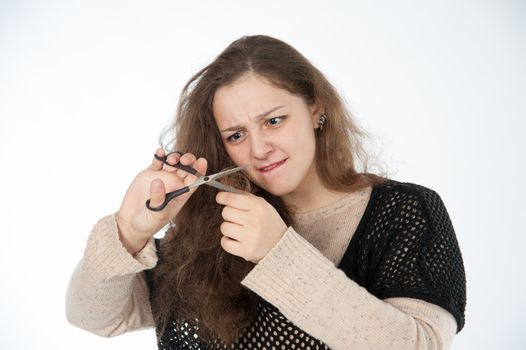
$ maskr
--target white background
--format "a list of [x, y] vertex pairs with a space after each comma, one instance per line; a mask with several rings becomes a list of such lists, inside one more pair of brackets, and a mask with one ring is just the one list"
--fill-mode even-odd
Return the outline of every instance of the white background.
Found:
[[357, 119], [374, 136], [378, 162], [398, 180], [418, 183], [437, 190], [446, 204], [461, 244], [467, 275], [468, 300], [465, 329], [454, 340], [453, 349], [525, 349], [524, 325], [526, 285], [524, 269], [525, 166], [526, 68], [526, 7], [523, 1], [279, 1], [273, 2], [221, 1], [31, 1], [0, 1], [0, 204], [1, 226], [0, 349], [154, 349], [154, 330], [135, 332], [111, 339], [100, 338], [67, 324], [64, 314], [64, 297], [70, 273], [81, 256], [92, 225], [101, 217], [118, 209], [122, 197], [133, 176], [150, 162], [160, 132], [174, 114], [180, 90], [193, 73], [209, 62], [235, 38], [249, 34], [268, 34], [289, 42], [321, 69], [344, 96]]

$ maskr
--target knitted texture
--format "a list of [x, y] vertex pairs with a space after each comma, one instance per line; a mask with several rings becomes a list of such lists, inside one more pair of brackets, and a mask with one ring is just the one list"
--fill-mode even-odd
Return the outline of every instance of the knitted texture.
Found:
[[278, 309], [262, 299], [258, 303], [257, 315], [251, 326], [244, 330], [242, 336], [231, 346], [224, 345], [221, 340], [217, 339], [210, 344], [206, 344], [200, 340], [197, 334], [198, 321], [191, 322], [182, 320], [172, 320], [170, 328], [163, 338], [157, 343], [160, 350], [182, 349], [193, 350], [216, 349], [328, 349], [328, 347], [319, 340], [311, 336], [303, 331], [287, 319]]
[[98, 221], [94, 227], [87, 243], [84, 256], [77, 266], [72, 275], [66, 296], [66, 315], [70, 323], [94, 333], [103, 336], [113, 336], [128, 331], [150, 327], [154, 325], [149, 303], [144, 302], [149, 298], [149, 292], [141, 271], [153, 268], [157, 263], [157, 256], [153, 238], [149, 240], [147, 245], [134, 258], [127, 251], [119, 240], [115, 215], [111, 214]]
[[393, 297], [409, 297], [421, 299], [438, 305], [451, 312], [455, 318], [460, 332], [464, 324], [464, 312], [466, 304], [466, 280], [462, 258], [455, 232], [446, 209], [440, 197], [435, 191], [419, 185], [392, 181], [380, 191], [374, 191], [371, 200], [378, 205], [368, 207], [354, 237], [341, 263], [341, 267], [351, 279], [366, 287], [370, 293], [382, 299]]
[[[178, 320], [175, 314], [171, 326], [159, 342], [159, 349], [242, 349], [265, 348], [290, 349], [325, 349], [329, 347], [311, 334], [315, 334], [320, 338], [335, 339], [335, 344], [352, 343], [353, 339], [343, 339], [351, 334], [334, 334], [322, 323], [316, 324], [316, 301], [320, 300], [332, 307], [330, 295], [331, 290], [348, 298], [348, 303], [354, 310], [363, 305], [369, 305], [370, 317], [375, 317], [362, 324], [386, 324], [385, 331], [393, 321], [400, 324], [401, 340], [411, 331], [418, 330], [412, 336], [414, 348], [420, 348], [418, 340], [422, 325], [415, 327], [406, 314], [379, 299], [402, 298], [415, 298], [439, 306], [453, 314], [459, 331], [464, 323], [465, 295], [465, 278], [462, 260], [454, 230], [446, 210], [438, 194], [430, 189], [413, 184], [390, 181], [386, 184], [374, 188], [365, 212], [336, 270], [333, 263], [290, 228], [280, 242], [246, 277], [243, 284], [262, 297], [259, 303], [257, 315], [252, 323], [231, 347], [226, 347], [219, 339], [210, 344], [204, 344], [197, 335], [198, 320]], [[298, 322], [293, 323], [289, 320], [308, 320], [309, 327], [298, 328]], [[375, 333], [380, 339], [387, 335], [380, 329]], [[149, 280], [152, 297], [156, 289]], [[315, 277], [309, 279], [309, 269]], [[299, 275], [297, 281], [289, 277]]]

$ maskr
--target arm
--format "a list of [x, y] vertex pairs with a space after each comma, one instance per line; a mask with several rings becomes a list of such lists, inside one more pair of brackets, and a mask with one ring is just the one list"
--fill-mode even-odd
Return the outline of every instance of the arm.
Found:
[[[197, 177], [181, 172], [177, 173], [177, 167], [165, 166], [164, 161], [170, 158], [170, 164], [180, 163], [186, 166], [194, 167], [199, 173], [206, 173], [207, 163], [204, 158], [197, 159], [194, 155], [188, 153], [183, 155], [173, 153], [167, 157], [163, 149], [158, 149], [150, 165], [136, 176], [130, 185], [117, 214], [108, 216], [99, 221], [90, 235], [84, 256], [73, 273], [66, 296], [66, 313], [68, 321], [77, 326], [102, 336], [114, 336], [135, 329], [153, 326], [152, 311], [149, 302], [149, 293], [145, 280], [145, 270], [153, 268], [157, 263], [157, 256], [153, 236], [177, 215], [195, 189], [172, 200], [163, 211], [156, 212], [146, 209], [145, 201], [150, 198], [150, 204], [155, 207], [164, 203], [166, 191], [190, 185]], [[117, 229], [117, 218], [120, 227], [121, 231]]]
[[465, 293], [465, 277], [461, 254], [452, 225], [443, 202], [434, 191], [409, 184], [395, 187], [385, 192], [365, 220], [367, 229], [362, 231], [351, 252], [359, 267], [351, 280], [331, 262], [290, 227], [286, 234], [246, 277], [242, 283], [279, 308], [283, 314], [307, 332], [325, 342], [335, 349], [345, 348], [418, 349], [446, 349], [455, 333], [461, 329], [464, 323]]
[[66, 315], [69, 322], [76, 326], [101, 336], [115, 336], [131, 330], [154, 326], [149, 300], [149, 294], [144, 275], [144, 270], [153, 268], [157, 262], [157, 256], [152, 237], [144, 248], [133, 256], [129, 254], [120, 241], [114, 215], [109, 215], [100, 220], [95, 226], [88, 240], [84, 256], [77, 266], [71, 277], [66, 297]]
[[260, 261], [241, 283], [277, 307], [286, 317], [305, 331], [321, 340], [333, 349], [365, 348], [378, 349], [447, 349], [456, 331], [456, 322], [450, 313], [436, 305], [415, 299], [405, 298], [392, 298], [380, 300], [346, 276], [342, 271], [338, 269], [314, 247], [289, 227], [284, 237], [265, 258]]

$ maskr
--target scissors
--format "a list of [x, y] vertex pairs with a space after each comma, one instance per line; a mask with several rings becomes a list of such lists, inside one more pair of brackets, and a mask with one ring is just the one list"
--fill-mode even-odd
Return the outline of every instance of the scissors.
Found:
[[223, 184], [215, 180], [236, 172], [248, 167], [248, 165], [241, 166], [210, 175], [206, 175], [199, 173], [196, 169], [179, 163], [173, 164], [168, 163], [167, 160], [168, 156], [172, 153], [181, 153], [179, 152], [172, 152], [162, 157], [155, 154], [155, 158], [170, 166], [183, 170], [198, 177], [192, 184], [166, 194], [165, 200], [159, 207], [150, 207], [150, 198], [146, 202], [146, 207], [152, 211], [160, 211], [164, 209], [171, 200], [181, 195], [190, 191], [191, 189], [196, 188], [204, 184], [229, 192], [240, 193], [237, 189]]

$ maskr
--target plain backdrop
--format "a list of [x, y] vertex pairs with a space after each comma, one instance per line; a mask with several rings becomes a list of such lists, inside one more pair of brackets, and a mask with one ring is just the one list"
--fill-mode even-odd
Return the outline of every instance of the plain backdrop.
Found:
[[526, 52], [526, 7], [524, 1], [259, 1], [40, 1], [0, 1], [0, 185], [1, 245], [0, 260], [0, 349], [155, 349], [154, 330], [134, 332], [110, 339], [101, 338], [67, 324], [63, 301], [71, 272], [82, 255], [89, 232], [99, 218], [116, 211], [131, 179], [150, 162], [161, 130], [173, 118], [181, 88], [190, 76], [220, 53], [231, 41], [248, 34], [267, 34], [289, 42], [313, 62], [339, 90], [358, 121], [374, 138], [368, 147], [376, 156], [377, 164], [397, 180], [417, 183], [434, 189], [441, 195], [452, 219], [464, 257], [468, 292], [465, 329], [455, 338], [452, 349], [525, 349], [524, 325], [526, 289], [524, 247], [526, 243], [525, 212]]

